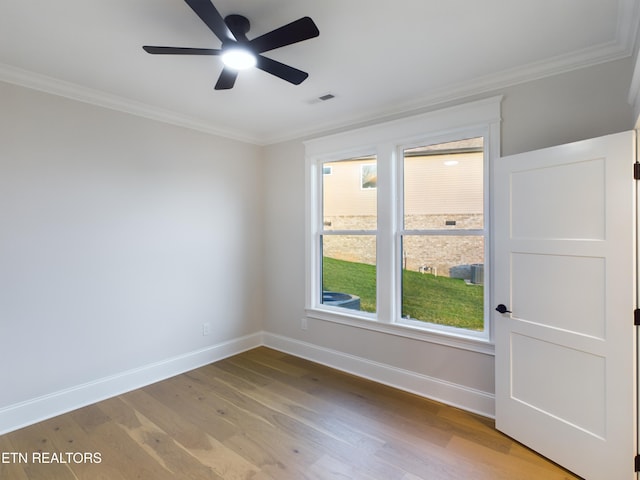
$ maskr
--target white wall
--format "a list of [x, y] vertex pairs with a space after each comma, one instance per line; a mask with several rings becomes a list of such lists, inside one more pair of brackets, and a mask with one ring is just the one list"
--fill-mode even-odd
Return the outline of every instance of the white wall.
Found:
[[[267, 167], [265, 174], [265, 237], [266, 241], [265, 292], [267, 342], [295, 353], [458, 405], [489, 415], [493, 415], [494, 363], [492, 354], [474, 352], [308, 318], [308, 330], [301, 330], [301, 319], [305, 317], [304, 304], [305, 293], [304, 242], [305, 223], [304, 146], [299, 140], [266, 147], [265, 152]], [[630, 129], [634, 123], [631, 106], [626, 101], [632, 69], [631, 60], [627, 59], [487, 93], [486, 97], [503, 94], [502, 154], [511, 154]]]
[[[493, 356], [311, 319], [307, 331], [299, 327], [304, 314], [304, 146], [299, 140], [262, 148], [183, 129], [0, 82], [0, 433], [178, 372], [260, 343], [263, 339], [268, 344], [491, 415], [493, 390]], [[625, 130], [633, 127], [632, 110], [626, 101], [632, 68], [631, 61], [623, 60], [486, 94], [503, 94], [502, 150], [508, 154]], [[211, 335], [202, 336], [203, 322], [212, 322]]]
[[505, 96], [502, 106], [502, 155], [508, 155], [633, 129], [635, 124], [632, 106], [628, 102], [628, 96], [633, 70], [632, 58], [625, 59], [596, 66], [507, 88], [500, 91]]
[[[6, 84], [0, 83], [0, 342], [0, 432], [84, 402], [212, 360], [220, 347], [243, 338], [256, 343], [252, 336], [261, 331], [263, 318], [262, 279], [262, 165], [260, 148]], [[203, 336], [202, 323], [211, 322], [211, 335]]]

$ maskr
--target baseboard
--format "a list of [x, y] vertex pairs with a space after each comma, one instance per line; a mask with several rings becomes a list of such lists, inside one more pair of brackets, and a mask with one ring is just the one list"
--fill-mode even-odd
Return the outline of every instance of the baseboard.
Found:
[[488, 417], [494, 418], [494, 395], [417, 373], [275, 334], [259, 332], [141, 367], [133, 369], [12, 405], [0, 409], [0, 435], [162, 380], [262, 345], [266, 346], [387, 385]]
[[22, 402], [0, 409], [0, 435], [61, 414], [165, 379], [259, 346], [263, 344], [263, 334], [261, 332], [228, 341], [202, 349], [113, 375]]
[[491, 418], [495, 418], [495, 395], [414, 372], [402, 369], [330, 349], [325, 348], [290, 338], [265, 332], [263, 336], [264, 345], [269, 347], [365, 378], [453, 406]]

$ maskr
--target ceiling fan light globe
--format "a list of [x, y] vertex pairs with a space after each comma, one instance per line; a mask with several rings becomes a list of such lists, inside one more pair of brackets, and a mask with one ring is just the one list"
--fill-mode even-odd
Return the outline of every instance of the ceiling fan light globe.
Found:
[[240, 47], [231, 47], [225, 49], [221, 56], [223, 63], [229, 68], [236, 70], [244, 70], [255, 66], [257, 62], [256, 55], [248, 49]]

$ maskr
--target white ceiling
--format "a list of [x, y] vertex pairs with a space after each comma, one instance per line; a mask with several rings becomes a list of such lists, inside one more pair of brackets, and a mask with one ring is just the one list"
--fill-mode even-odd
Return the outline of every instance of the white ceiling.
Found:
[[[276, 0], [213, 0], [223, 17], [234, 12], [247, 16], [253, 24], [248, 35], [250, 39], [304, 16], [310, 16], [320, 29], [319, 37], [268, 52], [267, 56], [308, 72], [310, 77], [298, 87], [258, 70], [241, 71], [233, 90], [215, 92], [213, 88], [222, 66], [219, 57], [149, 55], [141, 49], [142, 44], [218, 48], [220, 42], [183, 0], [0, 0], [0, 79], [94, 103], [259, 144], [271, 143], [396, 114], [440, 102], [631, 55], [639, 19], [639, 0]], [[313, 101], [327, 92], [336, 96], [328, 102]]]

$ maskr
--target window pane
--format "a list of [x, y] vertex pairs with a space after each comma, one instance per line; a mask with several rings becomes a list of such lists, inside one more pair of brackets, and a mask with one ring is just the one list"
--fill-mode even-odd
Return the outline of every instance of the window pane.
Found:
[[484, 224], [483, 211], [483, 177], [483, 137], [404, 150], [404, 230], [455, 229], [482, 229]]
[[484, 236], [405, 235], [402, 239], [402, 318], [474, 330], [484, 330]]
[[322, 304], [360, 311], [376, 313], [376, 235], [325, 235], [321, 237], [322, 257]]
[[363, 157], [359, 158], [323, 163], [323, 172], [330, 168], [331, 175], [323, 175], [323, 230], [375, 230], [377, 226], [377, 173], [375, 157]]

